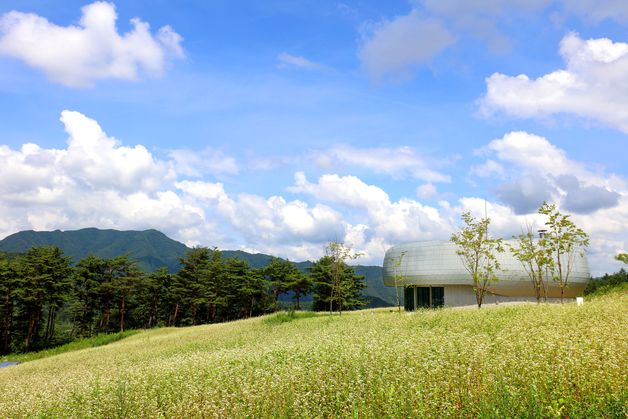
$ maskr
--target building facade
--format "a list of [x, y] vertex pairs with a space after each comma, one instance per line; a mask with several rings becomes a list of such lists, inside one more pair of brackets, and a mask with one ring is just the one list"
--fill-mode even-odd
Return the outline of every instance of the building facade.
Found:
[[[403, 287], [406, 310], [413, 310], [420, 307], [463, 306], [477, 304], [471, 276], [464, 266], [460, 257], [456, 252], [458, 246], [448, 241], [423, 241], [394, 246], [386, 252], [383, 269], [384, 285]], [[495, 254], [501, 266], [496, 275], [500, 280], [491, 284], [485, 297], [483, 303], [494, 303], [520, 301], [536, 301], [534, 290], [531, 279], [521, 263], [512, 253], [507, 251]], [[586, 255], [575, 254], [573, 258], [571, 270], [564, 297], [571, 299], [582, 295], [590, 276]], [[546, 283], [547, 296], [550, 301], [560, 298], [560, 289], [557, 283], [550, 279]]]

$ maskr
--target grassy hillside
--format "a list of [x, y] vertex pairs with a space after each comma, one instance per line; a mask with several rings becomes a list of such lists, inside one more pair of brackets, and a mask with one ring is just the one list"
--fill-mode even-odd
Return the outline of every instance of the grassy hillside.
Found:
[[595, 298], [579, 308], [576, 304], [502, 306], [489, 309], [447, 309], [400, 315], [390, 310], [370, 310], [331, 316], [309, 313], [301, 318], [283, 314], [216, 325], [147, 331], [105, 346], [76, 351], [0, 369], [0, 412], [7, 416], [184, 417], [332, 417], [474, 417], [626, 417], [628, 402], [628, 296], [622, 292]]

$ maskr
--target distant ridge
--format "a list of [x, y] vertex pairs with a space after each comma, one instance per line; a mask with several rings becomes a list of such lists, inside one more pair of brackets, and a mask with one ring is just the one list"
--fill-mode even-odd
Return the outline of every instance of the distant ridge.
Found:
[[[0, 242], [0, 252], [11, 253], [22, 253], [34, 246], [54, 245], [62, 249], [66, 255], [71, 256], [75, 262], [91, 253], [98, 256], [108, 258], [126, 254], [138, 262], [139, 267], [146, 272], [151, 272], [166, 265], [170, 272], [177, 272], [180, 266], [179, 258], [184, 256], [189, 249], [186, 245], [170, 238], [158, 230], [151, 229], [142, 231], [122, 231], [110, 229], [85, 228], [80, 230], [66, 231], [22, 231], [8, 236]], [[363, 294], [371, 300], [370, 306], [384, 306], [395, 305], [395, 292], [393, 288], [385, 287], [382, 280], [382, 268], [378, 266], [368, 266], [358, 265], [354, 267], [357, 274], [364, 275], [367, 286]], [[223, 257], [234, 257], [248, 262], [252, 267], [259, 268], [265, 266], [273, 256], [259, 253], [255, 254], [242, 251], [222, 250]], [[295, 263], [300, 270], [305, 271], [312, 264], [311, 260]]]
[[111, 229], [103, 230], [95, 228], [86, 228], [73, 231], [24, 231], [13, 234], [0, 241], [0, 251], [11, 253], [21, 253], [33, 246], [52, 245], [57, 246], [63, 250], [65, 254], [71, 256], [75, 262], [91, 253], [101, 257], [109, 258], [125, 254], [138, 261], [139, 266], [147, 272], [151, 272], [160, 267], [166, 266], [173, 272], [178, 270], [179, 263], [177, 258], [183, 256], [188, 249], [184, 244], [169, 238], [164, 234], [156, 230], [134, 231], [120, 231]]

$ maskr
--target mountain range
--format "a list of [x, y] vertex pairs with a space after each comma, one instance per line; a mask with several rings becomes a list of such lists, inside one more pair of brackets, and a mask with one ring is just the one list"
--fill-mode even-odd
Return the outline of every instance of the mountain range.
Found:
[[[153, 229], [142, 231], [122, 231], [110, 229], [85, 228], [73, 231], [23, 231], [10, 235], [0, 241], [0, 252], [11, 253], [22, 253], [34, 246], [54, 245], [58, 247], [75, 262], [91, 253], [98, 256], [108, 258], [126, 254], [138, 262], [139, 267], [146, 272], [151, 272], [158, 268], [165, 266], [172, 272], [177, 272], [180, 266], [179, 258], [183, 257], [190, 248], [184, 244], [168, 237], [161, 232]], [[391, 306], [395, 304], [395, 292], [393, 288], [385, 287], [382, 280], [382, 267], [357, 265], [353, 267], [358, 275], [364, 275], [367, 286], [363, 292], [370, 302], [369, 307]], [[222, 255], [226, 258], [233, 257], [247, 261], [253, 268], [261, 268], [267, 264], [273, 256], [259, 253], [250, 253], [238, 250], [223, 250]], [[312, 265], [311, 261], [296, 262], [297, 267], [304, 272]]]

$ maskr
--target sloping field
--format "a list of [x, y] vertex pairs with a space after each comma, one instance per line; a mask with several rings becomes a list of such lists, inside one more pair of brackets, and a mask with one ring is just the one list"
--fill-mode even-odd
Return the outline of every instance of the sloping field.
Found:
[[0, 370], [0, 416], [185, 417], [336, 417], [426, 417], [514, 416], [585, 417], [626, 417], [628, 400], [628, 296], [617, 294], [598, 298], [580, 307], [573, 305], [524, 305], [475, 310], [445, 310], [400, 314], [384, 310], [290, 318], [286, 314], [215, 325], [144, 332], [106, 346], [67, 353]]

